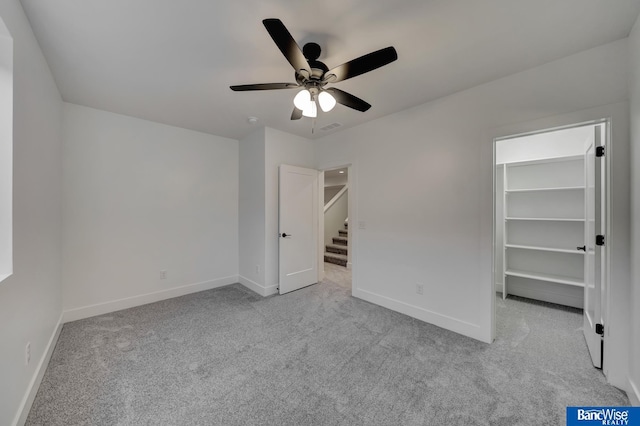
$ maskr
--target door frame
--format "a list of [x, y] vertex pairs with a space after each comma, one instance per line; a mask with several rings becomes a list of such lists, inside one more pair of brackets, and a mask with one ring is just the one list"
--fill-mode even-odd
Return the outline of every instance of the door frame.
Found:
[[[537, 135], [555, 131], [604, 124], [605, 128], [605, 143], [606, 147], [605, 160], [605, 215], [605, 233], [608, 243], [603, 247], [606, 269], [602, 305], [604, 326], [608, 328], [610, 311], [611, 267], [611, 249], [611, 197], [612, 193], [611, 188], [612, 150], [612, 129], [611, 116], [597, 119], [575, 122], [557, 126], [535, 126], [533, 130], [517, 133], [507, 133], [506, 136], [493, 137], [491, 158], [492, 162], [492, 222], [491, 227], [492, 231], [491, 276], [491, 310], [492, 314], [491, 321], [491, 341], [495, 340], [496, 334], [496, 305], [495, 300], [497, 275], [502, 271], [496, 271], [496, 249], [497, 245], [496, 236], [496, 202], [498, 194], [496, 192], [496, 175], [497, 171], [496, 156], [496, 142], [521, 137]], [[604, 366], [607, 362], [605, 357], [602, 370], [606, 373]]]
[[[351, 270], [352, 276], [351, 284], [352, 294], [355, 288], [355, 283], [357, 264], [356, 260], [357, 246], [357, 232], [355, 224], [357, 223], [356, 200], [356, 195], [357, 191], [355, 175], [356, 171], [356, 165], [354, 161], [337, 161], [324, 164], [318, 167], [319, 174], [322, 178], [322, 182], [319, 181], [322, 190], [320, 195], [324, 200], [324, 172], [332, 170], [346, 168], [348, 171], [347, 181], [348, 185], [348, 204], [347, 202], [349, 223], [348, 232], [348, 248], [350, 260], [346, 267]], [[318, 240], [319, 248], [318, 252], [319, 260], [318, 277], [320, 282], [324, 277], [324, 202], [319, 203]]]

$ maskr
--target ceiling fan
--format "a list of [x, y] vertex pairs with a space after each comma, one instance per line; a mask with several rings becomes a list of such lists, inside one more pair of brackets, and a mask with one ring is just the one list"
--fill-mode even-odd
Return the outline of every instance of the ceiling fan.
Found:
[[280, 19], [264, 19], [263, 23], [273, 40], [295, 71], [295, 77], [296, 83], [274, 83], [252, 84], [229, 86], [234, 91], [245, 91], [291, 89], [303, 89], [294, 97], [294, 109], [290, 120], [297, 120], [304, 116], [313, 118], [317, 116], [317, 101], [324, 112], [328, 112], [335, 106], [336, 102], [361, 112], [367, 111], [371, 105], [354, 95], [333, 87], [325, 87], [331, 83], [336, 83], [371, 71], [395, 61], [397, 57], [397, 53], [394, 47], [387, 47], [362, 56], [331, 69], [318, 60], [321, 53], [321, 47], [316, 43], [307, 43], [301, 50]]

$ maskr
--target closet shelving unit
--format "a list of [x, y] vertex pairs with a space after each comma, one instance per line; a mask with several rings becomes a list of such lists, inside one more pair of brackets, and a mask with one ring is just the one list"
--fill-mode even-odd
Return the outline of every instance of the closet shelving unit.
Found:
[[503, 271], [503, 299], [510, 293], [526, 297], [579, 307], [584, 284], [584, 252], [578, 249], [584, 245], [584, 156], [571, 156], [558, 158], [506, 163], [503, 168], [503, 216], [504, 220], [503, 237], [504, 244]]

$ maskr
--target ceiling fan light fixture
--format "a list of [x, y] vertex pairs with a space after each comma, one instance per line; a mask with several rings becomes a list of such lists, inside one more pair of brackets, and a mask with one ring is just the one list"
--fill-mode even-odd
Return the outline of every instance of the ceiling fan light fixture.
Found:
[[310, 101], [307, 106], [307, 108], [303, 109], [302, 115], [306, 117], [312, 118], [316, 118], [317, 116], [317, 106], [315, 102], [314, 101]]
[[335, 106], [336, 105], [336, 101], [334, 97], [329, 93], [325, 91], [322, 91], [318, 96], [318, 101], [323, 112], [328, 112], [332, 110]]
[[306, 89], [303, 89], [295, 96], [293, 102], [296, 108], [297, 108], [304, 111], [304, 110], [308, 109], [310, 104], [311, 104], [311, 96], [310, 92]]

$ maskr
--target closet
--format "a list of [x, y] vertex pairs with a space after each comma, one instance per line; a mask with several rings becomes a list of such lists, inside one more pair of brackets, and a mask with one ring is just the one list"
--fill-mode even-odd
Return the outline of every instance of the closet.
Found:
[[584, 150], [585, 142], [593, 131], [593, 126], [570, 129], [496, 141], [496, 289], [505, 298], [510, 294], [579, 308], [583, 307], [584, 292], [585, 178]]

